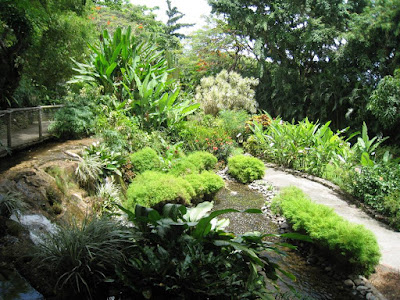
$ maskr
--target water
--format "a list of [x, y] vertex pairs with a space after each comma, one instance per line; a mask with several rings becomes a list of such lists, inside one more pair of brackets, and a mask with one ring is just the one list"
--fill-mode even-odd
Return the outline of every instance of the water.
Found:
[[32, 288], [28, 282], [19, 275], [16, 271], [2, 268], [0, 271], [0, 299], [3, 300], [44, 300], [44, 297], [34, 289]]
[[32, 214], [28, 215], [23, 215], [17, 216], [12, 214], [11, 219], [18, 222], [29, 230], [31, 241], [37, 244], [42, 240], [41, 235], [49, 233], [55, 233], [58, 228], [47, 219], [47, 218], [40, 214]]
[[[296, 276], [296, 282], [291, 282], [287, 280], [301, 295], [301, 299], [314, 299], [318, 300], [333, 299], [343, 300], [348, 299], [356, 299], [351, 295], [349, 291], [343, 290], [343, 285], [342, 281], [334, 279], [326, 275], [324, 271], [319, 267], [307, 264], [306, 259], [298, 254], [296, 251], [290, 251], [286, 249], [288, 255], [285, 257], [273, 257], [271, 260], [278, 263], [284, 269]], [[265, 200], [263, 195], [250, 189], [246, 186], [238, 183], [226, 182], [227, 186], [218, 193], [216, 197], [216, 202], [214, 206], [215, 210], [230, 208], [241, 210], [252, 208], [261, 208], [264, 204]], [[230, 224], [227, 230], [240, 234], [251, 231], [258, 231], [264, 233], [278, 233], [278, 227], [269, 219], [263, 214], [230, 213], [222, 216], [230, 219]], [[296, 299], [290, 291], [282, 282], [280, 286], [282, 292], [286, 295], [286, 299]]]

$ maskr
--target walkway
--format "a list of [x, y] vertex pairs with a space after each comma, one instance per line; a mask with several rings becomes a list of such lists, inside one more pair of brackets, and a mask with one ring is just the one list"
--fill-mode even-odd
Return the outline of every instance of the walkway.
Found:
[[295, 186], [301, 189], [307, 194], [316, 202], [333, 208], [337, 214], [351, 222], [363, 225], [374, 233], [377, 239], [382, 255], [380, 264], [395, 269], [400, 272], [400, 232], [395, 232], [391, 230], [385, 225], [377, 221], [369, 216], [360, 209], [343, 200], [342, 196], [320, 183], [312, 181], [308, 179], [292, 175], [282, 171], [272, 168], [267, 168], [264, 178], [278, 189], [289, 186]]

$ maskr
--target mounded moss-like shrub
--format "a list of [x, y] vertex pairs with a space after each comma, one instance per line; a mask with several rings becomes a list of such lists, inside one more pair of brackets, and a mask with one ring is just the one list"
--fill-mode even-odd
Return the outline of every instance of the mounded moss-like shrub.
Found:
[[200, 171], [206, 170], [210, 170], [214, 169], [215, 166], [218, 161], [218, 160], [215, 156], [208, 152], [204, 151], [197, 151], [188, 155], [185, 159], [187, 161], [191, 163], [196, 166], [199, 170]]
[[224, 185], [223, 179], [219, 176], [212, 172], [205, 171], [200, 174], [191, 174], [184, 177], [190, 183], [194, 190], [196, 194], [194, 198], [197, 201], [211, 200], [214, 196]]
[[258, 179], [262, 178], [265, 172], [265, 167], [263, 162], [257, 158], [243, 155], [238, 155], [232, 157], [228, 159], [228, 173], [239, 181], [243, 183], [248, 183]]
[[139, 204], [148, 207], [152, 207], [162, 203], [174, 203], [189, 204], [193, 196], [195, 196], [195, 192], [189, 182], [182, 178], [177, 177], [171, 174], [167, 174], [155, 171], [145, 171], [145, 172], [137, 176], [133, 182], [129, 186], [127, 193], [127, 202], [128, 206], [132, 206], [135, 204]]
[[189, 161], [185, 158], [184, 159], [177, 161], [172, 167], [169, 172], [169, 173], [174, 175], [177, 176], [182, 176], [190, 174], [195, 174], [199, 173], [199, 169], [198, 166], [195, 165]]
[[369, 274], [373, 272], [375, 267], [379, 263], [380, 255], [379, 246], [373, 233], [361, 225], [352, 224], [335, 213], [333, 209], [320, 204], [313, 203], [308, 196], [301, 190], [295, 187], [289, 187], [284, 189], [273, 199], [273, 207], [280, 209], [283, 214], [292, 225], [294, 230], [300, 231], [309, 235], [320, 247], [329, 251], [338, 261], [345, 265], [349, 265], [353, 271]]
[[144, 171], [151, 170], [157, 170], [161, 168], [161, 162], [158, 156], [156, 151], [148, 147], [146, 147], [130, 155], [130, 160], [132, 164], [133, 168], [133, 171], [137, 173], [143, 173]]

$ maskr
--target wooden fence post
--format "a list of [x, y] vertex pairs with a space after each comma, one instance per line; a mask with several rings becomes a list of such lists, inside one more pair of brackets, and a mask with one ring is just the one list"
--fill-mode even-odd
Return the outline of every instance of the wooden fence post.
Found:
[[42, 126], [42, 108], [40, 105], [39, 110], [39, 139], [42, 140], [43, 133]]
[[12, 123], [12, 110], [8, 110], [10, 111], [7, 111], [8, 116], [7, 125], [7, 145], [10, 149], [12, 145], [11, 131]]

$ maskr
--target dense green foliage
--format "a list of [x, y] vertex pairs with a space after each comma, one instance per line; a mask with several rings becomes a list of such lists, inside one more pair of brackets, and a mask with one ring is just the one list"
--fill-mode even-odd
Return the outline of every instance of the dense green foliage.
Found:
[[330, 253], [342, 266], [350, 265], [353, 271], [361, 272], [365, 274], [369, 274], [373, 272], [375, 267], [379, 262], [380, 256], [379, 246], [373, 233], [366, 229], [361, 225], [356, 225], [352, 224], [336, 214], [332, 209], [326, 206], [314, 203], [298, 188], [290, 187], [282, 190], [273, 200], [273, 205], [279, 209], [285, 217], [292, 225], [294, 230], [299, 231], [308, 235], [322, 248], [330, 251]]
[[[330, 120], [335, 128], [342, 128], [347, 126], [360, 124], [363, 120], [376, 123], [376, 119], [366, 109], [371, 94], [380, 80], [389, 75], [393, 76], [394, 72], [399, 66], [399, 37], [398, 22], [400, 11], [399, 0], [355, 1], [319, 0], [315, 1], [274, 1], [258, 0], [249, 2], [244, 0], [210, 0], [213, 11], [224, 16], [231, 30], [254, 41], [253, 52], [258, 59], [259, 67], [258, 76], [260, 80], [256, 98], [262, 108], [274, 115], [279, 115], [288, 120], [300, 120], [307, 117], [314, 121], [326, 122]], [[374, 134], [385, 128], [376, 126]]]
[[143, 173], [144, 171], [151, 170], [159, 170], [161, 167], [161, 163], [158, 155], [156, 151], [151, 148], [147, 147], [146, 147], [134, 153], [129, 156], [131, 162], [133, 166], [133, 171], [137, 172], [138, 173]]
[[[46, 295], [61, 298], [75, 297], [89, 299], [96, 299], [104, 295], [117, 296], [125, 298], [144, 299], [152, 298], [159, 299], [219, 299], [223, 298], [244, 299], [272, 299], [278, 291], [276, 284], [280, 272], [295, 280], [293, 275], [278, 267], [265, 253], [273, 252], [282, 256], [281, 244], [264, 241], [265, 235], [255, 232], [238, 235], [225, 231], [228, 221], [215, 219], [220, 215], [239, 211], [231, 209], [210, 212], [213, 206], [211, 202], [205, 202], [188, 210], [185, 206], [168, 204], [159, 212], [155, 210], [139, 206], [129, 210], [122, 208], [134, 226], [124, 227], [115, 220], [94, 218], [86, 221], [81, 225], [74, 225], [62, 228], [35, 247], [35, 264], [44, 274], [48, 274], [48, 283], [55, 285], [55, 295]], [[266, 278], [276, 289], [266, 287]], [[258, 210], [249, 210], [248, 213], [262, 213]]]
[[228, 173], [238, 180], [243, 183], [248, 183], [258, 179], [262, 178], [265, 172], [265, 167], [263, 162], [257, 158], [243, 155], [237, 155], [229, 158], [228, 161]]
[[136, 204], [148, 207], [156, 206], [160, 204], [171, 203], [190, 204], [192, 198], [195, 194], [195, 192], [191, 185], [185, 179], [172, 175], [154, 171], [145, 171], [145, 172], [137, 176], [133, 182], [130, 185], [127, 191], [127, 207], [132, 207]]
[[252, 153], [261, 155], [267, 159], [279, 164], [320, 176], [323, 174], [328, 163], [339, 165], [351, 155], [349, 146], [344, 139], [343, 134], [346, 130], [339, 131], [335, 133], [329, 128], [330, 122], [328, 122], [322, 126], [317, 123], [315, 124], [306, 119], [297, 123], [284, 122], [279, 118], [272, 121], [265, 130], [261, 124], [254, 124], [252, 128], [255, 135], [245, 145], [246, 149]]

